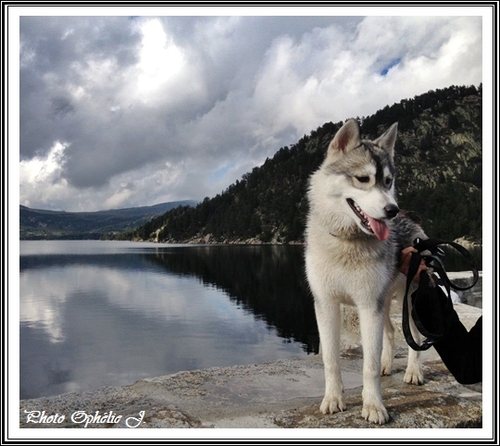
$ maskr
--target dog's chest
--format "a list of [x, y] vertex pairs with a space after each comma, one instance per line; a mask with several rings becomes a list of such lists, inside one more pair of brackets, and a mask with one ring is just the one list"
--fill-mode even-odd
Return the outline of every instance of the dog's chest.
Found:
[[356, 243], [330, 240], [329, 243], [308, 245], [309, 275], [322, 283], [322, 287], [331, 291], [335, 290], [338, 296], [352, 296], [363, 289], [362, 294], [380, 294], [392, 280], [395, 272], [395, 268], [393, 259], [394, 251], [388, 246], [377, 244], [361, 246]]
[[365, 266], [373, 265], [374, 267], [379, 268], [383, 265], [392, 263], [391, 260], [393, 253], [389, 246], [383, 243], [362, 243], [334, 239], [329, 243], [322, 246], [322, 254], [330, 259], [332, 265], [336, 267], [343, 267], [350, 270]]

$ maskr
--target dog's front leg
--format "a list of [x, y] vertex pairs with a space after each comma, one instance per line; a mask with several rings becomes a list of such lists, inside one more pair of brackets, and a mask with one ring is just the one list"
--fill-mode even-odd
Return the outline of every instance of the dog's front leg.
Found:
[[325, 414], [338, 412], [345, 410], [346, 406], [343, 400], [343, 386], [341, 377], [340, 362], [340, 331], [341, 319], [340, 304], [332, 301], [321, 301], [315, 300], [315, 308], [318, 327], [320, 336], [321, 348], [324, 366], [325, 380], [325, 395], [320, 407], [320, 411]]
[[380, 424], [384, 424], [389, 421], [389, 416], [382, 402], [380, 373], [381, 371], [381, 356], [384, 321], [384, 310], [368, 307], [359, 307], [360, 327], [363, 349], [363, 405], [362, 414], [365, 419], [372, 422]]
[[391, 375], [394, 355], [394, 327], [391, 321], [390, 315], [391, 297], [390, 293], [386, 299], [384, 318], [383, 345], [381, 359], [381, 375]]

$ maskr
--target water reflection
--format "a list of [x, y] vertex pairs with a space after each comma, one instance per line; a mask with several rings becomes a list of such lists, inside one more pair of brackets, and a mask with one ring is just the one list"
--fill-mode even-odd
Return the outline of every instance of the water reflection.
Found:
[[317, 339], [312, 303], [304, 283], [301, 249], [285, 247], [200, 247], [146, 248], [131, 244], [127, 249], [109, 250], [109, 244], [103, 244], [104, 251], [86, 250], [84, 254], [73, 254], [73, 245], [66, 254], [59, 243], [56, 251], [43, 247], [41, 255], [21, 255], [20, 263], [21, 317], [21, 399], [130, 383], [142, 377], [161, 375], [182, 370], [266, 361], [300, 355], [312, 350]]
[[304, 276], [303, 248], [296, 246], [198, 246], [190, 249], [190, 255], [181, 255], [179, 250], [160, 251], [150, 259], [163, 266], [169, 271], [182, 275], [192, 275], [198, 277], [204, 284], [211, 285], [225, 291], [234, 302], [263, 320], [270, 326], [276, 327], [279, 335], [303, 343], [306, 351], [311, 352], [315, 350], [317, 342], [317, 332], [312, 301]]

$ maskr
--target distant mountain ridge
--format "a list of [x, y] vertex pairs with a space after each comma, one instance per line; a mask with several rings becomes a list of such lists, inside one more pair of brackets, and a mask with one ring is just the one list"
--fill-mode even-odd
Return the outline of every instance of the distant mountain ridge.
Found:
[[149, 221], [153, 218], [179, 206], [194, 206], [198, 202], [189, 200], [164, 203], [148, 206], [106, 210], [91, 212], [76, 212], [54, 211], [38, 209], [33, 209], [20, 205], [20, 240], [47, 239], [96, 239], [112, 237], [116, 233], [135, 228]]
[[[482, 85], [478, 86], [456, 86], [434, 91], [388, 106], [369, 117], [358, 118], [363, 138], [373, 139], [380, 135], [394, 122], [399, 122], [395, 153], [397, 171], [396, 188], [398, 203], [402, 209], [416, 211], [422, 218], [424, 228], [429, 235], [450, 240], [462, 237], [475, 242], [482, 241]], [[124, 239], [203, 243], [302, 243], [308, 207], [306, 195], [309, 175], [322, 163], [329, 143], [342, 124], [329, 122], [302, 138], [294, 145], [280, 149], [260, 167], [256, 167], [217, 196], [205, 199], [195, 207], [180, 207], [169, 211], [134, 230], [118, 235]]]

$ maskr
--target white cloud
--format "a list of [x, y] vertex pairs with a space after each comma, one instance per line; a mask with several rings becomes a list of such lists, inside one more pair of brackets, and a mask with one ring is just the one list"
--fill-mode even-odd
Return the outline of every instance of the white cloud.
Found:
[[21, 171], [21, 182], [26, 183], [35, 184], [43, 182], [52, 181], [56, 180], [57, 173], [61, 170], [63, 162], [64, 153], [66, 146], [57, 141], [46, 156], [36, 156], [28, 160], [20, 161]]
[[[310, 130], [330, 120], [337, 121], [352, 117], [372, 114], [385, 106], [430, 90], [457, 84], [478, 84], [481, 80], [481, 52], [473, 49], [481, 47], [477, 39], [480, 32], [479, 20], [456, 18], [451, 24], [449, 18], [395, 18], [368, 17], [358, 25], [357, 34], [346, 35], [336, 28], [326, 28], [305, 34], [300, 41], [294, 42], [288, 37], [277, 40], [268, 53], [267, 62], [263, 67], [257, 82], [254, 99], [257, 113], [267, 125], [278, 131], [291, 124], [299, 132]], [[396, 59], [400, 59], [400, 63], [392, 68], [384, 77], [380, 74], [385, 66]], [[459, 68], [465, 58], [468, 62]]]
[[185, 48], [177, 44], [164, 23], [159, 19], [145, 19], [138, 24], [142, 37], [140, 46], [137, 50], [138, 58], [137, 62], [123, 71], [122, 87], [117, 94], [122, 103], [137, 106], [156, 116], [162, 112], [166, 114], [183, 114], [192, 107], [198, 107], [206, 101], [207, 91], [207, 86], [204, 78], [203, 67], [198, 66], [198, 62], [190, 55], [190, 48]]
[[[183, 163], [176, 165], [165, 163], [158, 168], [149, 166], [113, 177], [105, 187], [88, 188], [83, 190], [79, 190], [69, 184], [66, 179], [60, 177], [61, 171], [60, 165], [56, 161], [59, 145], [44, 159], [37, 158], [20, 163], [20, 179], [21, 183], [20, 204], [30, 207], [58, 210], [75, 211], [95, 211], [103, 209], [112, 209], [128, 207], [141, 206], [185, 199], [189, 199], [190, 195], [180, 195], [172, 192], [175, 187], [180, 188], [183, 183], [190, 183], [182, 171]], [[76, 202], [72, 204], [73, 197], [79, 197]]]
[[96, 192], [101, 195], [103, 200], [101, 206], [104, 209], [113, 209], [127, 207], [141, 206], [185, 199], [189, 199], [189, 196], [179, 196], [171, 193], [182, 180], [182, 163], [179, 165], [174, 165], [170, 163], [165, 163], [160, 166], [153, 167], [149, 166], [127, 173], [116, 176], [110, 181], [110, 185], [103, 190]]
[[67, 181], [60, 176], [64, 162], [64, 153], [67, 146], [57, 141], [46, 156], [36, 156], [30, 159], [21, 161], [19, 173], [20, 183], [20, 203], [27, 206], [38, 206], [43, 205], [50, 206], [54, 205], [53, 201], [61, 198], [66, 199], [66, 195]]

